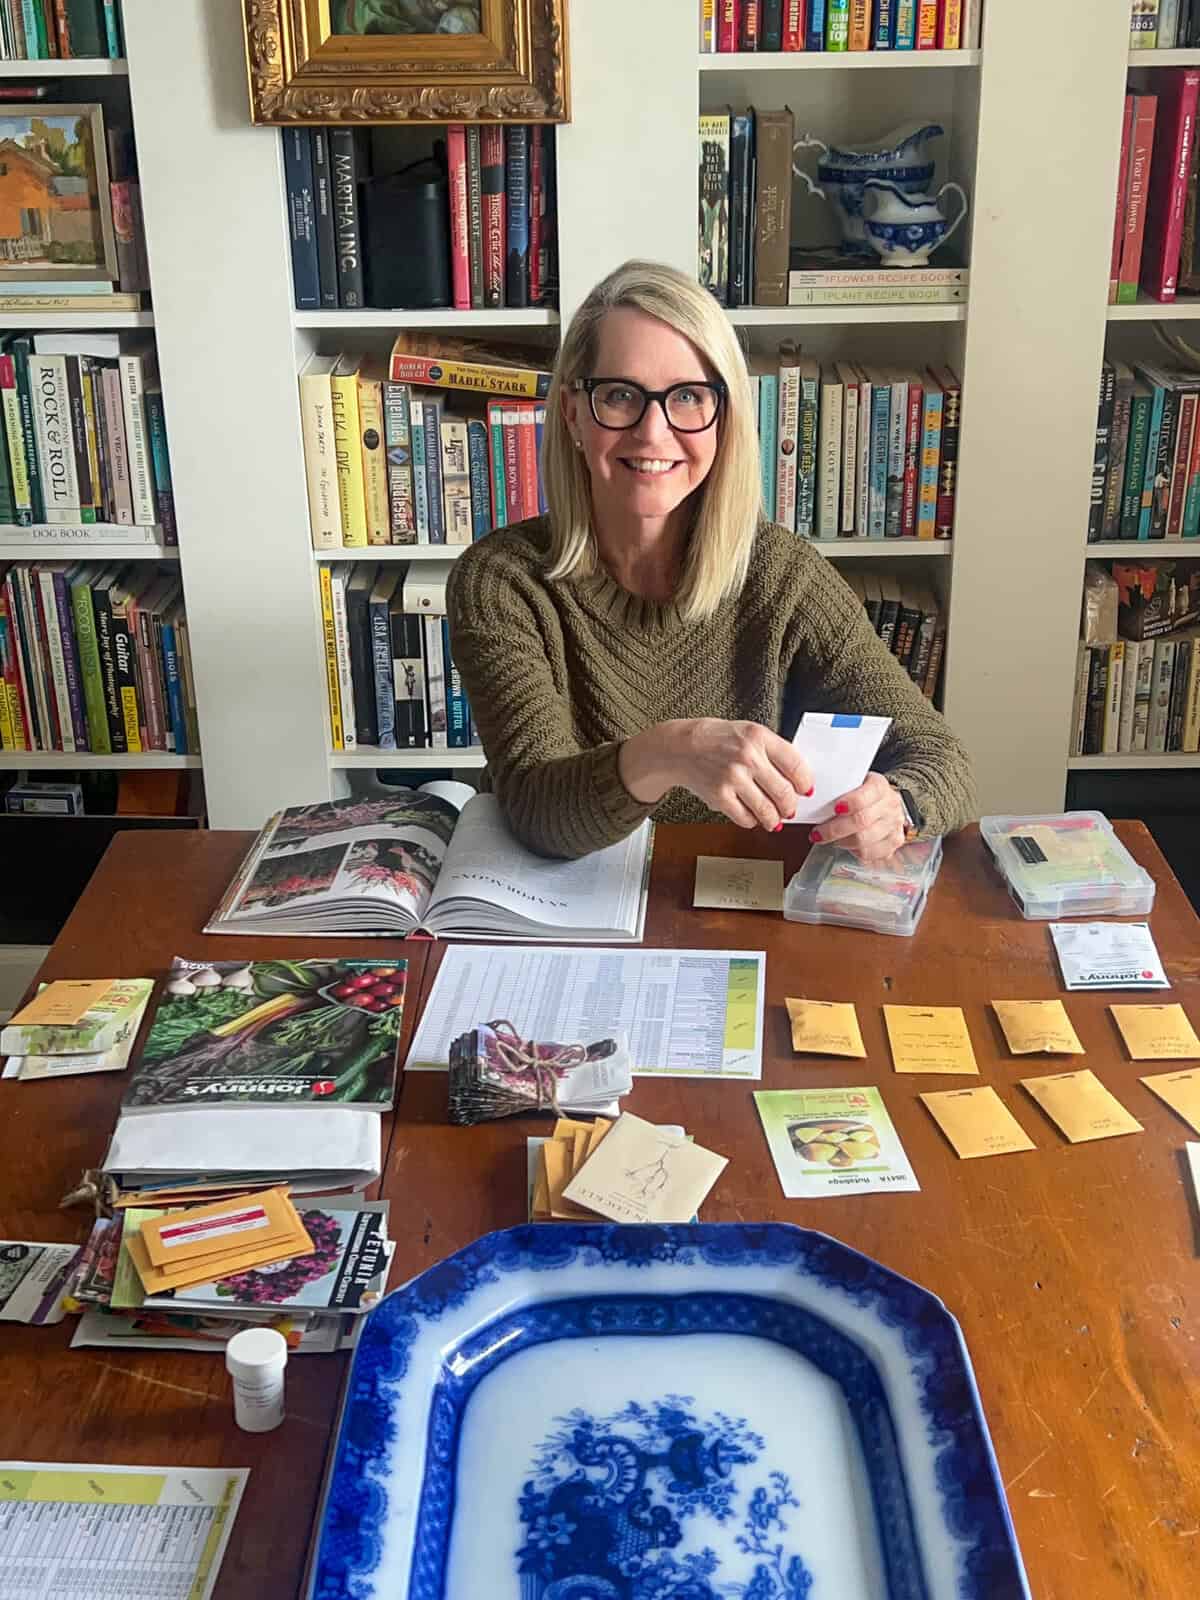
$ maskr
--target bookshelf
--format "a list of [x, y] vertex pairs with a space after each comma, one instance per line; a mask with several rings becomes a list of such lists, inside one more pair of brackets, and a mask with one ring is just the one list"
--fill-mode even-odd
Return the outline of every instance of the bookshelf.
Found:
[[52, 80], [128, 76], [128, 62], [121, 59], [79, 58], [75, 59], [29, 60], [12, 60], [0, 62], [0, 80]]
[[[944, 707], [973, 754], [985, 811], [1060, 809], [1064, 802], [1080, 588], [1100, 364], [1108, 322], [1161, 317], [1161, 308], [1105, 306], [1124, 81], [1128, 68], [1178, 65], [1178, 52], [1129, 53], [1129, 0], [991, 0], [980, 51], [781, 57], [699, 56], [696, 0], [570, 0], [573, 122], [558, 130], [561, 315], [564, 322], [602, 273], [632, 255], [696, 270], [696, 112], [725, 105], [792, 106], [799, 132], [870, 140], [914, 118], [944, 124], [937, 178], [960, 181], [971, 195], [969, 304], [931, 307], [745, 308], [732, 317], [752, 351], [798, 335], [805, 356], [948, 361], [965, 379], [954, 541], [833, 541], [817, 547], [842, 564], [865, 558], [922, 573], [950, 607]], [[337, 796], [364, 769], [477, 768], [478, 751], [330, 752], [315, 571], [322, 560], [453, 559], [453, 548], [311, 550], [295, 376], [311, 350], [382, 350], [399, 326], [530, 330], [551, 349], [558, 335], [553, 312], [300, 312], [293, 309], [279, 132], [248, 125], [240, 0], [125, 0], [125, 25], [162, 370], [211, 820], [215, 826], [256, 827], [278, 805]]]

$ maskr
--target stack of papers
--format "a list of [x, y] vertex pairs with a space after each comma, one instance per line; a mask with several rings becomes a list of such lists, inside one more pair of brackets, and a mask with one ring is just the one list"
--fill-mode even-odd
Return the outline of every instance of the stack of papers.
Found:
[[0, 1033], [0, 1053], [9, 1056], [3, 1076], [26, 1080], [120, 1070], [127, 1066], [153, 985], [151, 979], [62, 980], [40, 986], [36, 998], [18, 1012]]
[[451, 1043], [449, 1069], [449, 1121], [462, 1125], [551, 1109], [582, 1115], [616, 1116], [619, 1110], [618, 1099], [632, 1088], [632, 1073], [628, 1050], [622, 1038], [608, 1038], [583, 1045], [521, 1040], [506, 1024], [492, 1023], [470, 1030]]

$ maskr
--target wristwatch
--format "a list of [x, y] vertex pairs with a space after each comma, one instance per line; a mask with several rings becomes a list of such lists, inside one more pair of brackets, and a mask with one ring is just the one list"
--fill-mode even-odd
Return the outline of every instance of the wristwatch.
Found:
[[889, 779], [900, 798], [904, 814], [904, 842], [908, 845], [916, 840], [924, 824], [924, 818], [910, 791]]

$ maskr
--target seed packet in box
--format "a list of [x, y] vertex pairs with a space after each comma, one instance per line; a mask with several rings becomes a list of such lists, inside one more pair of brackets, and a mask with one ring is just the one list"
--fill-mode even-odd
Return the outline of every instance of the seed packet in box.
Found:
[[607, 1038], [588, 1044], [525, 1040], [509, 1021], [496, 1020], [467, 1031], [451, 1043], [449, 1054], [449, 1121], [460, 1125], [546, 1110], [612, 1116], [619, 1114], [618, 1098], [632, 1088], [631, 1062], [624, 1038]]

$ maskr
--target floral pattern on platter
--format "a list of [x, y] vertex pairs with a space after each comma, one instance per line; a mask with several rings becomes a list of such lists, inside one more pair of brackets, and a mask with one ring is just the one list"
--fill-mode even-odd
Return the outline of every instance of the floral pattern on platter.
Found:
[[[579, 1409], [564, 1417], [540, 1449], [519, 1503], [525, 1542], [517, 1552], [520, 1572], [534, 1581], [529, 1600], [775, 1600], [807, 1600], [813, 1578], [802, 1557], [776, 1538], [788, 1532], [781, 1512], [799, 1506], [786, 1474], [774, 1470], [743, 1499], [734, 1469], [756, 1463], [765, 1442], [740, 1419], [717, 1414], [703, 1421], [692, 1410], [692, 1397], [670, 1396], [650, 1407], [633, 1402], [613, 1415], [599, 1419]], [[750, 1569], [742, 1581], [720, 1576], [721, 1560], [710, 1546], [677, 1555], [689, 1519], [726, 1524], [737, 1518], [743, 1528], [734, 1541]]]

